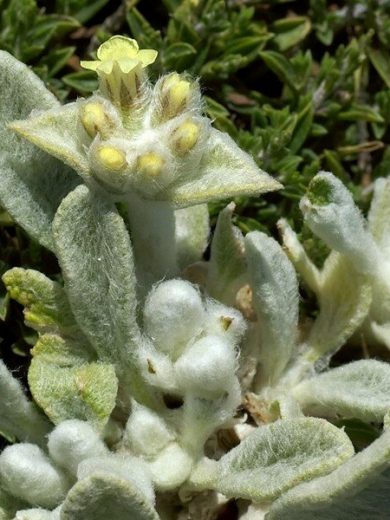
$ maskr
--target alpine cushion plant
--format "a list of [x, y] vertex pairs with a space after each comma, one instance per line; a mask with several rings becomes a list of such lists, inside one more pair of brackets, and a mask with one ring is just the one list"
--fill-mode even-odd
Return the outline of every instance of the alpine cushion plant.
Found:
[[[38, 332], [27, 379], [34, 402], [30, 402], [4, 363], [0, 363], [0, 431], [11, 442], [0, 455], [0, 518], [22, 520], [155, 519], [194, 518], [202, 520], [216, 518], [223, 502], [239, 498], [242, 519], [345, 518], [351, 511], [355, 518], [384, 517], [388, 506], [387, 489], [390, 461], [390, 367], [385, 361], [362, 360], [328, 370], [330, 357], [358, 331], [388, 346], [387, 278], [388, 190], [377, 189], [367, 226], [342, 183], [329, 173], [317, 174], [301, 204], [304, 220], [333, 250], [321, 271], [311, 262], [288, 223], [280, 222], [285, 249], [264, 233], [250, 232], [245, 238], [232, 222], [233, 203], [220, 213], [210, 249], [210, 260], [201, 260], [210, 238], [206, 202], [242, 195], [256, 195], [280, 188], [280, 184], [264, 172], [227, 135], [214, 129], [203, 113], [198, 82], [174, 72], [151, 84], [146, 72], [157, 56], [154, 50], [139, 50], [136, 41], [116, 35], [99, 48], [96, 60], [82, 63], [85, 68], [97, 71], [100, 89], [90, 97], [62, 106], [29, 69], [4, 51], [0, 55], [1, 124], [0, 195], [2, 204], [27, 232], [58, 257], [64, 284], [31, 269], [13, 268], [2, 277], [11, 297], [23, 305], [26, 324]], [[339, 418], [384, 425], [384, 433], [358, 455], [346, 432], [332, 423]], [[305, 333], [300, 330], [298, 280], [294, 267], [319, 300], [319, 313]], [[237, 441], [233, 449], [220, 440], [223, 429], [235, 433]], [[258, 426], [248, 423], [241, 407], [242, 401]]]

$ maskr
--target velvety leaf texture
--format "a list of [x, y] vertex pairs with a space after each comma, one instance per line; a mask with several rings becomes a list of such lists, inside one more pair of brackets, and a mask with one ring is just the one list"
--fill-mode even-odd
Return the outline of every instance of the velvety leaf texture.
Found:
[[327, 474], [353, 455], [353, 446], [345, 433], [324, 420], [311, 418], [281, 420], [266, 426], [259, 428], [243, 440], [241, 444], [222, 457], [215, 465], [213, 479], [211, 487], [230, 497], [240, 497], [257, 502], [270, 500], [278, 496], [301, 481], [308, 480], [318, 475]]
[[117, 520], [158, 520], [159, 517], [152, 506], [138, 489], [127, 481], [110, 476], [100, 474], [96, 474], [82, 480], [77, 483], [70, 491], [62, 507], [60, 520], [105, 520], [109, 518]]
[[123, 362], [128, 364], [134, 356], [134, 342], [137, 337], [138, 331], [135, 320], [136, 299], [135, 290], [135, 280], [132, 253], [129, 236], [124, 223], [113, 204], [109, 202], [97, 192], [91, 192], [86, 186], [80, 186], [63, 201], [56, 216], [53, 227], [57, 253], [64, 273], [65, 285], [73, 312], [81, 328], [96, 350], [100, 359], [104, 361], [111, 361], [124, 370]]
[[302, 408], [311, 415], [317, 415], [331, 417], [359, 418], [368, 422], [374, 421], [382, 422], [386, 413], [390, 408], [390, 367], [388, 363], [372, 360], [360, 360], [331, 370], [301, 383], [293, 390], [294, 395], [298, 400]]
[[0, 89], [2, 96], [0, 115], [0, 138], [1, 142], [0, 159], [0, 201], [17, 222], [33, 237], [49, 249], [53, 249], [51, 226], [54, 215], [60, 202], [79, 182], [79, 178], [72, 170], [7, 129], [6, 125], [16, 119], [26, 118], [32, 110], [45, 110], [58, 107], [59, 103], [29, 68], [4, 51], [0, 51]]
[[348, 518], [359, 520], [380, 520], [388, 518], [390, 503], [389, 487], [390, 483], [390, 432], [386, 432], [363, 451], [359, 453], [328, 475], [300, 485], [292, 489], [274, 503], [266, 516], [266, 520], [310, 520], [314, 519], [325, 520], [344, 520]]

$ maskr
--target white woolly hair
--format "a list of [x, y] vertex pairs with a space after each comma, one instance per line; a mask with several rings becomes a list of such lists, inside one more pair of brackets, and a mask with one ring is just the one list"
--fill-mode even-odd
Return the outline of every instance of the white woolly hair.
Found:
[[214, 399], [220, 397], [225, 393], [229, 393], [233, 386], [236, 379], [235, 374], [237, 366], [236, 356], [234, 347], [231, 342], [224, 339], [220, 336], [206, 336], [199, 340], [187, 349], [175, 364], [175, 371], [178, 384], [180, 385], [184, 392], [188, 392], [202, 398], [209, 399]]
[[188, 281], [173, 279], [159, 284], [153, 287], [146, 300], [144, 310], [144, 325], [146, 334], [153, 340], [156, 349], [166, 353], [173, 359], [177, 359], [189, 342], [193, 341], [202, 331], [205, 317], [203, 303], [198, 289]]
[[48, 440], [48, 446], [49, 452], [53, 460], [59, 465], [75, 476], [77, 473], [77, 468], [80, 462], [84, 459], [108, 453], [108, 449], [101, 439], [99, 435], [89, 423], [75, 419], [65, 421], [58, 425], [50, 434]]
[[155, 412], [133, 401], [131, 414], [127, 422], [124, 435], [124, 443], [136, 454], [142, 455], [146, 458], [150, 457], [153, 458], [167, 446], [171, 442], [176, 438], [169, 429], [163, 419]]
[[39, 447], [33, 444], [25, 443], [21, 443], [6, 447], [0, 456], [0, 478], [3, 488], [12, 495], [27, 502], [32, 505], [50, 509], [56, 507], [65, 497], [70, 487], [69, 481], [65, 474], [58, 468], [56, 467]]

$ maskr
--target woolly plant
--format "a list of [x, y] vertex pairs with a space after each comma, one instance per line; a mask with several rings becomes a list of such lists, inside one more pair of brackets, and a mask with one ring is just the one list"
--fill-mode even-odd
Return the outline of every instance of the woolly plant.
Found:
[[[136, 41], [116, 35], [99, 48], [96, 60], [81, 64], [98, 74], [99, 90], [89, 98], [62, 106], [27, 67], [3, 51], [0, 56], [1, 121], [0, 198], [5, 208], [30, 235], [57, 256], [63, 277], [55, 281], [34, 270], [13, 268], [2, 277], [11, 297], [24, 306], [25, 323], [38, 333], [27, 378], [32, 402], [3, 362], [0, 366], [0, 430], [10, 443], [0, 455], [0, 519], [9, 520], [214, 519], [231, 499], [236, 499], [242, 519], [341, 518], [383, 518], [387, 511], [390, 458], [389, 410], [390, 406], [390, 368], [386, 362], [365, 359], [328, 370], [330, 358], [350, 337], [362, 335], [379, 345], [390, 346], [389, 286], [387, 280], [390, 188], [387, 179], [378, 180], [368, 227], [342, 183], [328, 172], [318, 174], [300, 205], [307, 225], [333, 250], [320, 271], [311, 261], [286, 221], [279, 222], [286, 251], [272, 238], [255, 230], [244, 237], [232, 223], [233, 203], [221, 211], [211, 243], [209, 261], [202, 260], [210, 235], [206, 202], [242, 195], [253, 196], [280, 188], [280, 184], [266, 173], [225, 134], [213, 128], [203, 113], [199, 84], [189, 77], [172, 72], [151, 85], [146, 72], [157, 56], [154, 50], [139, 50]], [[356, 454], [351, 440], [336, 420], [353, 418], [385, 430], [364, 450]], [[298, 281], [294, 265], [304, 285], [318, 297], [319, 313], [306, 327], [300, 327]]]

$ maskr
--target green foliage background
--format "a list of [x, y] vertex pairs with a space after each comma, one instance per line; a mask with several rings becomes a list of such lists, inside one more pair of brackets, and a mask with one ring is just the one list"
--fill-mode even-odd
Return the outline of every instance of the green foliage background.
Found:
[[[158, 49], [159, 57], [152, 73], [156, 76], [171, 70], [184, 71], [200, 79], [206, 102], [205, 109], [218, 128], [228, 132], [261, 166], [284, 184], [284, 190], [255, 199], [237, 199], [236, 222], [244, 232], [258, 228], [275, 235], [277, 218], [286, 217], [300, 233], [309, 252], [319, 264], [327, 251], [302, 225], [298, 202], [314, 174], [323, 169], [332, 171], [351, 189], [358, 204], [364, 212], [369, 204], [371, 180], [388, 174], [390, 163], [389, 128], [390, 110], [390, 0], [333, 1], [319, 0], [150, 0], [58, 0], [54, 1], [18, 0], [0, 0], [0, 46], [31, 66], [61, 100], [66, 101], [92, 92], [96, 87], [94, 73], [80, 69], [79, 60], [91, 57], [101, 43], [113, 34], [126, 34], [137, 39], [141, 47]], [[10, 267], [20, 265], [35, 268], [55, 277], [58, 272], [56, 261], [50, 254], [29, 240], [3, 211], [0, 218], [1, 273]], [[21, 366], [19, 354], [27, 355], [33, 339], [24, 325], [20, 311], [15, 305], [11, 313], [4, 291], [0, 306], [0, 327], [4, 351], [15, 357], [15, 366]], [[210, 208], [213, 220], [225, 203], [221, 203]], [[306, 303], [310, 310], [310, 297]]]

